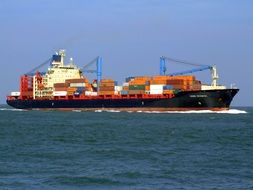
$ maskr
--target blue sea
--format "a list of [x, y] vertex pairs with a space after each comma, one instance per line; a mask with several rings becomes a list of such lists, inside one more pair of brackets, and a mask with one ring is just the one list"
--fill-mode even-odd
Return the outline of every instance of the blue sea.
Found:
[[253, 108], [233, 108], [228, 111], [219, 112], [203, 111], [161, 113], [157, 112], [123, 112], [100, 110], [92, 112], [80, 112], [76, 110], [66, 112], [62, 111], [41, 111], [37, 110], [25, 111], [10, 108], [2, 105], [0, 109], [0, 189], [50, 189], [72, 190], [81, 189], [135, 189], [139, 190], [154, 189], [178, 189], [195, 190], [216, 189], [241, 190], [253, 189]]

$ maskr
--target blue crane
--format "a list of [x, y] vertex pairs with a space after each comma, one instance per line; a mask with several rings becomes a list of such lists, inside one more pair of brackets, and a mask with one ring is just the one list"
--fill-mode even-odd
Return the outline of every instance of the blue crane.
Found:
[[[82, 68], [82, 71], [88, 73], [96, 73], [97, 75], [97, 81], [98, 85], [100, 81], [101, 81], [102, 75], [102, 64], [103, 62], [102, 57], [99, 56], [97, 57], [91, 61]], [[88, 69], [89, 67], [93, 65], [94, 64], [96, 64], [96, 69]]]
[[[171, 58], [163, 56], [161, 57], [160, 58], [160, 75], [164, 75], [173, 76], [183, 75], [191, 73], [193, 73], [206, 70], [210, 70], [212, 74], [212, 86], [216, 86], [217, 85], [217, 81], [219, 77], [218, 76], [216, 66], [202, 65], [194, 63], [192, 63], [184, 61]], [[177, 72], [166, 74], [167, 69], [166, 68], [166, 61], [168, 61], [182, 64], [189, 65], [196, 67], [198, 67], [190, 70], [189, 70], [178, 72]]]

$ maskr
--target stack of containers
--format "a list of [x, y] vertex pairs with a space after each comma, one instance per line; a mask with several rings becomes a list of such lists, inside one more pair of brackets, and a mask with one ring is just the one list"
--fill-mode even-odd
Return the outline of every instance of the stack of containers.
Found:
[[167, 80], [168, 80], [172, 77], [168, 76], [153, 76], [151, 82], [150, 80], [150, 85], [166, 85], [167, 84]]
[[21, 98], [26, 97], [26, 98], [28, 97], [32, 97], [33, 95], [33, 77], [27, 75], [23, 75], [22, 77], [21, 75], [20, 82], [20, 94]]
[[54, 86], [53, 96], [65, 96], [67, 95], [68, 87], [69, 89], [69, 84], [67, 83], [55, 83]]
[[150, 82], [150, 94], [163, 94], [164, 92], [164, 86], [168, 85], [167, 84], [167, 80], [172, 77], [168, 76], [154, 76]]
[[100, 82], [99, 86], [99, 90], [98, 95], [114, 95], [115, 93], [115, 81], [111, 79], [102, 79]]
[[171, 79], [167, 80], [167, 85], [172, 85], [174, 89], [183, 90], [183, 91], [192, 90], [196, 80], [194, 76], [174, 76], [176, 77], [171, 77]]
[[123, 86], [121, 91], [120, 92], [121, 95], [128, 95], [129, 87], [129, 82], [125, 82], [124, 84], [123, 82]]
[[150, 94], [169, 94], [173, 93], [174, 90], [180, 90], [184, 91], [191, 90], [197, 90], [201, 88], [201, 86], [200, 82], [196, 80], [194, 76], [154, 76], [150, 82]]
[[136, 77], [129, 81], [129, 89], [128, 93], [131, 94], [143, 94], [148, 93], [146, 92], [150, 90], [150, 77], [144, 76], [140, 77]]
[[85, 78], [80, 78], [78, 79], [68, 79], [66, 80], [66, 84], [69, 84], [68, 93], [68, 95], [80, 95], [85, 93], [87, 85], [88, 87], [89, 81]]

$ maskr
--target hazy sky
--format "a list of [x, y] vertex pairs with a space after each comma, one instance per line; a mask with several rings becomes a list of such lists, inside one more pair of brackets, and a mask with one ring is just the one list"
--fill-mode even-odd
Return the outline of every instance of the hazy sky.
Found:
[[[1, 62], [0, 79], [1, 83], [0, 92], [0, 103], [5, 103], [5, 96], [12, 91], [19, 91], [19, 76], [30, 70], [49, 58], [58, 48], [66, 49], [68, 58], [73, 57], [76, 64], [81, 67], [98, 55], [102, 56], [104, 60], [103, 71], [103, 76], [107, 78], [113, 78], [121, 82], [126, 76], [143, 75], [153, 75], [159, 73], [159, 57], [163, 55], [171, 57], [209, 65], [217, 64], [221, 84], [229, 85], [234, 82], [241, 90], [234, 100], [232, 105], [253, 106], [252, 90], [253, 54], [253, 0], [247, 0], [0, 0], [0, 46]], [[167, 67], [170, 72], [190, 69], [167, 62]], [[206, 82], [210, 82], [210, 71], [196, 73], [197, 77]]]

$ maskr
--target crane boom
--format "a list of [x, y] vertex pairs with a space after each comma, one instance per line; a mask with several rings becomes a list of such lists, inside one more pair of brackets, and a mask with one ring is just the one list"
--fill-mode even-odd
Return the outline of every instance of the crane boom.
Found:
[[170, 73], [166, 75], [172, 76], [185, 75], [186, 74], [193, 73], [206, 70], [210, 70], [213, 68], [210, 66], [202, 66], [202, 67], [194, 69], [184, 71], [171, 73]]
[[[163, 56], [161, 57], [160, 58], [160, 75], [165, 75], [174, 76], [183, 75], [191, 73], [199, 72], [200, 71], [209, 70], [211, 71], [212, 79], [212, 86], [217, 86], [217, 82], [219, 78], [217, 72], [217, 70], [216, 65], [212, 66], [206, 65], [204, 65], [193, 63], [188, 62], [171, 58]], [[176, 62], [177, 63], [193, 66], [198, 67], [193, 69], [179, 72], [169, 73], [171, 74], [166, 74], [166, 69], [167, 71], [166, 65], [166, 61]]]
[[39, 69], [47, 64], [51, 61], [51, 58], [48, 59], [41, 64], [29, 71], [30, 72], [25, 73], [25, 75], [34, 75], [35, 72]]

